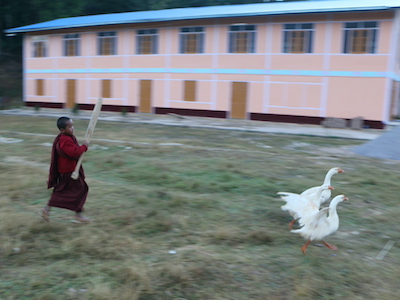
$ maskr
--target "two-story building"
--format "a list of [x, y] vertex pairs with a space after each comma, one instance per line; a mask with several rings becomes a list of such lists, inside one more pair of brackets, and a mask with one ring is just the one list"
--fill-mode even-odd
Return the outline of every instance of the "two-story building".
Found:
[[24, 99], [26, 105], [57, 108], [72, 108], [78, 103], [80, 109], [91, 109], [98, 98], [103, 97], [103, 110], [164, 114], [171, 113], [186, 115], [319, 124], [326, 117], [350, 119], [362, 116], [366, 125], [378, 129], [399, 114], [400, 48], [400, 0], [346, 0], [324, 1], [308, 1], [215, 6], [121, 13], [65, 18], [6, 30], [7, 34], [24, 33]]

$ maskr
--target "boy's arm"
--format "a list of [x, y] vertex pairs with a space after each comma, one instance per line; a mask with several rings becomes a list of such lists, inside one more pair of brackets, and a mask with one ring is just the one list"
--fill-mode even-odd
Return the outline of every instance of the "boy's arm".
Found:
[[86, 141], [83, 145], [79, 146], [74, 143], [72, 139], [73, 138], [67, 138], [60, 141], [60, 148], [69, 156], [75, 158], [79, 158], [83, 153], [87, 151], [88, 147]]

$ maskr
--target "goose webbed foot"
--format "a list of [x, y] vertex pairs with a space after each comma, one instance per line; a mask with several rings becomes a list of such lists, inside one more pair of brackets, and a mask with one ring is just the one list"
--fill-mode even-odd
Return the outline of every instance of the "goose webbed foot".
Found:
[[338, 248], [336, 246], [328, 244], [327, 242], [323, 241], [322, 241], [329, 249], [333, 250], [337, 250]]
[[289, 228], [291, 231], [294, 224], [296, 221], [296, 219], [293, 219], [289, 224]]
[[306, 250], [308, 246], [311, 242], [309, 239], [307, 242], [301, 249], [304, 255], [308, 255], [306, 253]]

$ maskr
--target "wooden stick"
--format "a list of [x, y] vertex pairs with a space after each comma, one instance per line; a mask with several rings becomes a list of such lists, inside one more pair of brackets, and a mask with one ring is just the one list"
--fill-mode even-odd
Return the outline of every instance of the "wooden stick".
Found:
[[[89, 144], [97, 123], [98, 118], [101, 110], [103, 98], [99, 98], [93, 110], [91, 119], [88, 126], [87, 131], [85, 135], [85, 141]], [[79, 170], [81, 166], [84, 154], [82, 154], [79, 158], [76, 167], [71, 176], [71, 178], [75, 180], [79, 178]]]

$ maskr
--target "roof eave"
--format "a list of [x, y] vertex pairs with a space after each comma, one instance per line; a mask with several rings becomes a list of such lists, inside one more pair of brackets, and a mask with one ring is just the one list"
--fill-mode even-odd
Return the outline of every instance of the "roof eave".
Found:
[[344, 8], [342, 9], [335, 9], [323, 10], [319, 9], [311, 10], [310, 9], [304, 10], [290, 11], [292, 12], [285, 11], [263, 12], [264, 13], [256, 12], [252, 13], [230, 14], [218, 15], [220, 16], [212, 15], [208, 15], [188, 17], [180, 17], [149, 19], [116, 22], [96, 23], [89, 23], [81, 25], [63, 26], [56, 26], [39, 28], [29, 29], [18, 29], [22, 27], [11, 29], [3, 30], [7, 34], [12, 34], [33, 32], [64, 29], [73, 28], [78, 28], [99, 26], [116, 25], [126, 24], [145, 23], [151, 23], [173, 21], [187, 20], [204, 19], [226, 18], [235, 17], [246, 17], [257, 16], [298, 14], [327, 13], [334, 13], [354, 11], [360, 12], [361, 11], [371, 11], [394, 10], [397, 8], [391, 7], [381, 6], [383, 7], [363, 8], [349, 10]]

